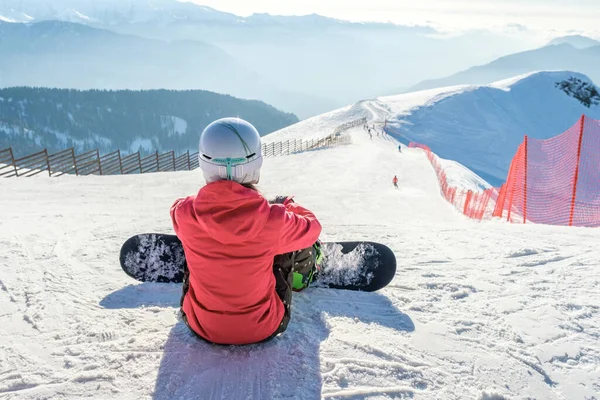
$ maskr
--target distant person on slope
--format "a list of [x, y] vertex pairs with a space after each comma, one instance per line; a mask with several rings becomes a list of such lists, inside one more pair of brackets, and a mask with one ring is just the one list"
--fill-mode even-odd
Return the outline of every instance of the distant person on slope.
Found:
[[395, 188], [398, 188], [398, 179], [396, 175], [395, 175], [392, 181]]
[[398, 146], [398, 151], [401, 153], [402, 152], [401, 147], [401, 145]]
[[187, 326], [201, 338], [211, 343], [233, 345], [256, 343], [270, 339], [285, 331], [291, 316], [292, 290], [301, 290], [308, 286], [320, 267], [322, 256], [318, 239], [322, 229], [314, 214], [293, 201], [290, 197], [280, 196], [271, 203], [257, 191], [254, 185], [258, 183], [263, 160], [260, 135], [251, 123], [235, 118], [224, 118], [211, 123], [200, 135], [199, 157], [200, 167], [207, 183], [197, 194], [176, 201], [171, 208], [171, 216], [175, 232], [183, 244], [187, 265], [184, 275], [181, 315]]

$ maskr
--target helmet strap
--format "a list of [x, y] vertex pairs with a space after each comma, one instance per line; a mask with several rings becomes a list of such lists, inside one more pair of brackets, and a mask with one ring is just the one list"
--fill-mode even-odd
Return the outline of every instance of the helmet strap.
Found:
[[218, 159], [216, 158], [211, 160], [214, 161], [212, 162], [222, 165], [226, 167], [226, 175], [227, 175], [226, 179], [229, 180], [233, 180], [232, 166], [233, 167], [234, 167], [247, 161], [246, 158], [220, 158]]

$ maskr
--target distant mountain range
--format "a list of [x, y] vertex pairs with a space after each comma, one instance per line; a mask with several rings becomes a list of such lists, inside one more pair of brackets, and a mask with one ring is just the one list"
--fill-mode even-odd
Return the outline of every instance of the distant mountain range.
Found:
[[585, 74], [595, 81], [600, 82], [600, 42], [592, 39], [580, 36], [570, 36], [556, 39], [546, 46], [538, 49], [518, 53], [502, 57], [488, 64], [471, 68], [442, 79], [427, 80], [409, 88], [407, 92], [465, 84], [485, 84], [525, 73], [544, 70], [566, 70], [575, 71]]
[[[544, 48], [533, 50], [534, 44], [527, 41], [527, 35], [510, 37], [481, 30], [450, 37], [442, 35], [433, 28], [379, 23], [354, 23], [316, 15], [296, 16], [277, 16], [262, 14], [243, 17], [191, 3], [167, 0], [0, 0], [0, 22], [0, 34], [0, 87], [21, 86], [37, 86], [86, 89], [202, 89], [248, 99], [258, 99], [304, 119], [364, 99], [389, 94], [456, 84], [484, 84], [508, 77], [537, 70], [566, 69], [582, 72], [599, 82], [598, 42], [582, 36], [560, 37]], [[422, 81], [433, 76], [448, 76], [447, 78]]]
[[144, 153], [175, 150], [179, 152], [196, 151], [200, 133], [210, 122], [222, 117], [238, 116], [252, 122], [263, 136], [299, 121], [295, 115], [284, 113], [262, 102], [237, 99], [229, 96], [203, 91], [174, 91], [162, 90], [140, 91], [84, 91], [57, 89], [23, 88], [0, 89], [0, 149], [12, 146], [17, 156], [47, 148], [52, 152], [74, 147], [79, 151], [99, 148], [101, 152], [120, 150], [126, 153], [140, 150]]
[[221, 49], [213, 45], [198, 41], [183, 40], [170, 42], [120, 34], [79, 24], [60, 21], [46, 21], [33, 24], [12, 23], [0, 22], [0, 83], [0, 87], [23, 86], [87, 89], [156, 89], [165, 88], [178, 90], [201, 89], [249, 99], [260, 99], [288, 111], [301, 101], [306, 105], [305, 109], [315, 113], [320, 107], [330, 107], [329, 103], [317, 97], [277, 89], [277, 85], [250, 69]]
[[[13, 45], [11, 51], [0, 53], [1, 85], [38, 85], [71, 88], [130, 88], [205, 89], [244, 98], [258, 99], [304, 118], [364, 99], [391, 92], [390, 82], [408, 86], [432, 76], [441, 76], [492, 60], [501, 55], [530, 48], [529, 43], [484, 31], [469, 32], [455, 37], [444, 37], [430, 27], [413, 27], [376, 23], [353, 23], [315, 15], [288, 17], [263, 14], [242, 17], [194, 4], [168, 0], [0, 0], [0, 20], [36, 26], [26, 39], [41, 43], [23, 54]], [[62, 21], [61, 29], [79, 32], [81, 41], [56, 34], [56, 20]], [[4, 27], [3, 42], [24, 43], [19, 37], [9, 36]], [[74, 23], [97, 29], [90, 32], [74, 27]], [[96, 36], [89, 47], [85, 44], [88, 36]], [[53, 73], [42, 73], [49, 66]], [[432, 54], [436, 59], [444, 62], [432, 62]], [[46, 39], [41, 41], [34, 33]]]
[[555, 45], [568, 44], [578, 49], [584, 49], [597, 46], [600, 46], [600, 41], [587, 37], [579, 35], [571, 35], [557, 38], [551, 41], [548, 45]]

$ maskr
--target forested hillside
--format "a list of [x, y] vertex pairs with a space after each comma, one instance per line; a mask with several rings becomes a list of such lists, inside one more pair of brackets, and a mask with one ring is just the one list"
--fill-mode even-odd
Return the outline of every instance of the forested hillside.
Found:
[[241, 100], [230, 96], [204, 91], [180, 91], [162, 90], [140, 91], [108, 91], [94, 90], [86, 91], [19, 87], [0, 90], [0, 148], [11, 147], [20, 155], [46, 147], [51, 151], [74, 147], [80, 151], [99, 147], [101, 151], [119, 150], [133, 152], [139, 149], [145, 152], [169, 150], [184, 151], [197, 148], [199, 133], [213, 120], [227, 116], [238, 116], [252, 122], [263, 136], [297, 122], [298, 118], [293, 114], [285, 113], [259, 101]]

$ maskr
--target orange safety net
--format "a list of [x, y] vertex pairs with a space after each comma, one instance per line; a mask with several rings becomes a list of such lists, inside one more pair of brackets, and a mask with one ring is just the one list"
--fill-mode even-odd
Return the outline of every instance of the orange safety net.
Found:
[[506, 183], [502, 186], [493, 215], [514, 222], [530, 222], [542, 224], [595, 227], [600, 226], [600, 122], [583, 116], [577, 124], [562, 134], [546, 140], [539, 140], [526, 137], [512, 161]]
[[593, 227], [600, 227], [600, 121], [582, 116], [578, 123], [565, 132], [555, 137], [545, 140], [532, 139], [525, 136], [524, 142], [520, 145], [511, 163], [506, 181], [499, 189], [494, 188], [479, 192], [461, 190], [448, 184], [446, 174], [440, 164], [438, 157], [425, 145], [410, 143], [409, 147], [424, 149], [437, 175], [443, 196], [466, 216], [480, 220], [494, 217], [505, 218], [511, 222]]
[[[428, 146], [412, 142], [409, 145], [410, 148], [419, 148], [425, 151], [427, 156], [433, 167], [439, 181], [442, 194], [446, 200], [452, 204], [463, 214], [471, 218], [480, 220], [491, 218], [494, 210], [494, 203], [497, 198], [498, 190], [494, 188], [479, 192], [474, 192], [470, 190], [459, 189], [458, 187], [452, 186], [448, 183], [447, 175], [440, 163], [438, 157], [430, 150]], [[490, 202], [493, 198], [494, 201]]]

